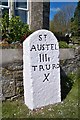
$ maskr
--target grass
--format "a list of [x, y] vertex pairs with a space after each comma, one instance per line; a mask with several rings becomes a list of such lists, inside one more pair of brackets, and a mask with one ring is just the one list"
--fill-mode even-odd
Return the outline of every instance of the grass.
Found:
[[2, 101], [0, 99], [0, 120], [1, 120], [2, 116]]
[[[78, 78], [74, 76], [76, 80], [73, 85], [71, 90], [70, 91], [67, 95], [65, 99], [60, 103], [52, 105], [49, 105], [45, 107], [40, 108], [42, 109], [37, 109], [33, 111], [29, 110], [25, 104], [24, 103], [23, 98], [19, 98], [19, 99], [13, 101], [9, 100], [8, 100], [4, 102], [3, 101], [2, 108], [2, 114], [3, 118], [71, 118], [75, 119], [73, 118], [78, 118], [78, 84], [80, 84], [80, 78]], [[78, 81], [79, 79], [79, 83]]]

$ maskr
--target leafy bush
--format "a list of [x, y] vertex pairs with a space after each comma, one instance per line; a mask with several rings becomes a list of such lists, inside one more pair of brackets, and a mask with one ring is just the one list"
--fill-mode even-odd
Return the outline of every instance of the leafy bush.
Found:
[[69, 46], [66, 42], [62, 41], [59, 42], [59, 47], [62, 48], [69, 48]]
[[8, 38], [8, 32], [9, 20], [9, 15], [6, 13], [0, 20], [1, 25], [0, 28], [2, 33], [2, 37], [3, 39]]
[[6, 41], [8, 41], [10, 43], [18, 41], [22, 41], [21, 40], [24, 36], [28, 36], [30, 33], [29, 26], [21, 21], [19, 16], [12, 16], [12, 17], [9, 21], [9, 15], [6, 13], [1, 19], [1, 23], [2, 35], [2, 39], [6, 39]]

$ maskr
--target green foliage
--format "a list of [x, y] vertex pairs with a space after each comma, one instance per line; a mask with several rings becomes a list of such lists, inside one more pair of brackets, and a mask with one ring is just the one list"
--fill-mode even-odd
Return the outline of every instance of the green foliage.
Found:
[[74, 18], [71, 19], [71, 30], [74, 34], [74, 36], [80, 36], [80, 1], [79, 1], [74, 13]]
[[59, 42], [59, 47], [62, 48], [69, 48], [69, 46], [66, 42], [62, 41]]
[[78, 72], [72, 73], [72, 72], [68, 74], [68, 78], [69, 78], [72, 84], [74, 84], [76, 81]]
[[6, 39], [6, 41], [8, 41], [10, 43], [18, 41], [21, 41], [22, 38], [25, 34], [27, 36], [28, 35], [30, 31], [28, 25], [24, 23], [21, 21], [19, 16], [12, 16], [12, 17], [9, 21], [9, 15], [6, 13], [3, 17], [2, 19], [1, 17], [1, 23], [2, 35], [2, 39]]
[[6, 13], [0, 20], [1, 20], [1, 24], [2, 36], [3, 38], [7, 38], [8, 36], [8, 32], [9, 20], [9, 15]]

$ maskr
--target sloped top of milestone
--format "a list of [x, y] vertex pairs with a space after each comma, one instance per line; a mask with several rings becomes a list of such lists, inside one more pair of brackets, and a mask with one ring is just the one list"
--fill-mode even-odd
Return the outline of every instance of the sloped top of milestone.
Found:
[[38, 30], [34, 32], [29, 36], [27, 37], [23, 43], [23, 44], [27, 44], [25, 43], [30, 42], [31, 44], [31, 42], [36, 44], [40, 42], [41, 43], [45, 43], [43, 42], [48, 43], [46, 42], [51, 43], [53, 42], [54, 44], [59, 42], [57, 40], [57, 39], [54, 34], [50, 31], [49, 30], [41, 29], [42, 30]]

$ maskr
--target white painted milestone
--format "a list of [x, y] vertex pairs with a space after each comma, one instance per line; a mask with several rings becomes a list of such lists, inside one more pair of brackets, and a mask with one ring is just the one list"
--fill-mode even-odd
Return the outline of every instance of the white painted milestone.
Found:
[[61, 102], [61, 97], [60, 80], [60, 73], [59, 56], [59, 47], [58, 42], [56, 38], [52, 32], [42, 29], [44, 30], [39, 30], [35, 32], [32, 34], [27, 38], [26, 39], [23, 44], [23, 71], [24, 89], [24, 97], [25, 103], [28, 107], [28, 108], [32, 110], [44, 106], [51, 104], [55, 104], [56, 103]]

